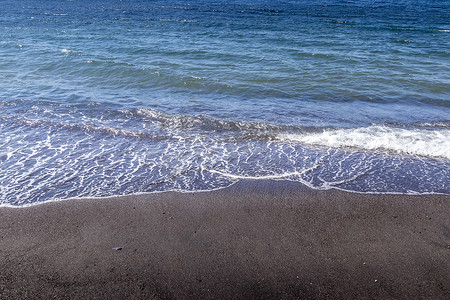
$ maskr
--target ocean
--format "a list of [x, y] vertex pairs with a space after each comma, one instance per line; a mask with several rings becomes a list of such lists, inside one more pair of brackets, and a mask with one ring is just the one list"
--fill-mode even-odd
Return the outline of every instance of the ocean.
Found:
[[241, 179], [277, 179], [297, 181], [315, 189], [340, 189], [356, 193], [450, 194], [450, 6], [447, 0], [352, 1], [324, 0], [286, 1], [230, 1], [220, 0], [182, 1], [118, 0], [24, 1], [2, 0], [0, 16], [0, 206], [22, 206], [69, 198], [110, 196], [163, 191], [204, 191], [226, 187]]

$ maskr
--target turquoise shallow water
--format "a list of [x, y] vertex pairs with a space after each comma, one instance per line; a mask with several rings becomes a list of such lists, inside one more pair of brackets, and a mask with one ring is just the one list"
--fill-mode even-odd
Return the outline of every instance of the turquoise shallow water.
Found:
[[300, 181], [314, 188], [338, 188], [359, 192], [396, 193], [450, 193], [450, 10], [447, 1], [227, 1], [27, 1], [23, 2], [6, 0], [0, 20], [0, 202], [9, 205], [21, 205], [71, 197], [102, 196], [170, 190], [207, 190], [226, 186], [241, 178], [280, 178]]

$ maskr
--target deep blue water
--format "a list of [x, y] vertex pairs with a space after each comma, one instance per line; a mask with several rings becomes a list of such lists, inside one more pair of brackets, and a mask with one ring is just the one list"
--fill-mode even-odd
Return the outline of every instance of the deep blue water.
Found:
[[72, 197], [105, 196], [171, 190], [194, 191], [225, 187], [242, 178], [275, 178], [299, 181], [318, 189], [338, 188], [358, 192], [393, 193], [450, 193], [450, 6], [448, 1], [152, 1], [75, 0], [71, 1], [4, 1], [0, 14], [0, 204], [22, 205]]

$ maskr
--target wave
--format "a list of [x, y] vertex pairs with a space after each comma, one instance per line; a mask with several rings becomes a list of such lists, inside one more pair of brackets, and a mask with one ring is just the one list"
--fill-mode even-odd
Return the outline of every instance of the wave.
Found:
[[322, 146], [334, 148], [352, 148], [360, 150], [377, 151], [382, 151], [392, 153], [422, 156], [436, 158], [442, 158], [450, 160], [450, 130], [445, 123], [439, 123], [434, 125], [430, 124], [422, 124], [422, 126], [427, 126], [444, 127], [437, 130], [433, 130], [414, 128], [410, 129], [380, 125], [350, 129], [326, 129], [319, 133], [282, 133], [277, 136], [282, 141], [291, 141], [300, 142], [307, 145]]
[[251, 141], [257, 142], [298, 143], [310, 146], [359, 151], [371, 151], [412, 156], [417, 156], [450, 160], [450, 121], [444, 121], [417, 123], [410, 125], [398, 123], [375, 124], [366, 127], [350, 128], [337, 128], [310, 126], [276, 125], [263, 122], [254, 122], [238, 120], [227, 120], [219, 119], [206, 115], [186, 115], [165, 113], [147, 108], [142, 108], [122, 110], [105, 110], [100, 107], [98, 112], [90, 107], [86, 111], [81, 110], [67, 114], [53, 111], [47, 107], [38, 108], [35, 104], [30, 110], [30, 115], [21, 113], [21, 115], [12, 114], [0, 116], [0, 122], [21, 127], [55, 128], [59, 130], [67, 130], [81, 134], [90, 133], [104, 136], [142, 139], [152, 141], [160, 141], [173, 138], [195, 139], [200, 137], [219, 142], [232, 143]]

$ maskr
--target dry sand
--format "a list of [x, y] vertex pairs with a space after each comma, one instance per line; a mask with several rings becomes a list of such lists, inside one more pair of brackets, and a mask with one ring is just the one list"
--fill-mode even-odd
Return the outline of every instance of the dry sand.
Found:
[[99, 199], [71, 200], [44, 204], [26, 208], [0, 208], [0, 299], [210, 299], [292, 299], [450, 299], [450, 196], [367, 195], [334, 191], [315, 191], [296, 183], [276, 181], [242, 181], [229, 188], [212, 192], [190, 193], [166, 193]]

